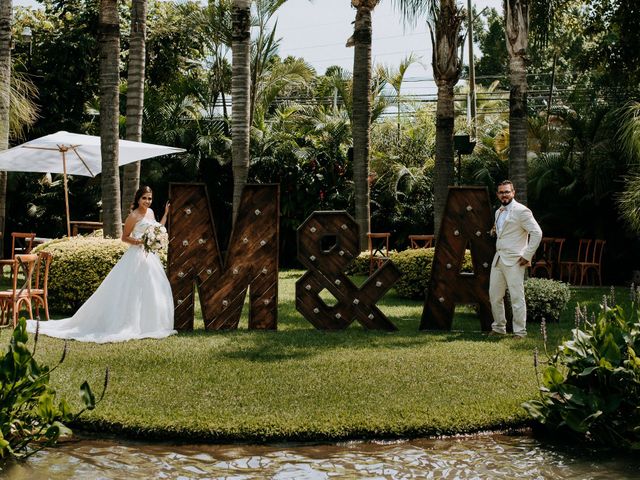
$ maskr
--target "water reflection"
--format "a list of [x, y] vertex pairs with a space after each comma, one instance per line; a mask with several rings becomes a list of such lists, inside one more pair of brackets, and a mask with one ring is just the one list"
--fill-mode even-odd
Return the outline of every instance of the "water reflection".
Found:
[[473, 437], [382, 442], [351, 442], [328, 445], [190, 445], [150, 444], [96, 440], [84, 440], [39, 453], [23, 464], [9, 466], [3, 476], [10, 479], [140, 479], [144, 478], [179, 479], [333, 479], [359, 478], [380, 479], [432, 478], [443, 479], [631, 479], [640, 477], [640, 460], [624, 457], [614, 458], [555, 449], [527, 436], [486, 435]]

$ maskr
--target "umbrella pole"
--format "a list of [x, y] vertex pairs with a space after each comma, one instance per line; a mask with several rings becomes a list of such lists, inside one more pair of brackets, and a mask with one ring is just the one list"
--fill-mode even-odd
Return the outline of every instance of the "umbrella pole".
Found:
[[66, 148], [61, 148], [62, 157], [63, 165], [64, 191], [65, 195], [66, 219], [67, 229], [67, 235], [70, 239], [71, 236], [70, 219], [69, 205], [67, 176], [66, 163]]

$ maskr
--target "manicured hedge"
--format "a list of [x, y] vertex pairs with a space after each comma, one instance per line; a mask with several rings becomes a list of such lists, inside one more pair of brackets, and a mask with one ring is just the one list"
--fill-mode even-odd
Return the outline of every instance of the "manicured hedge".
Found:
[[[402, 276], [395, 285], [396, 292], [400, 297], [412, 299], [424, 299], [426, 289], [431, 279], [431, 271], [435, 248], [420, 248], [418, 249], [409, 249], [399, 252], [395, 252], [391, 254], [390, 258], [401, 272]], [[469, 251], [467, 251], [462, 266], [461, 271], [469, 272], [473, 271], [472, 261]]]

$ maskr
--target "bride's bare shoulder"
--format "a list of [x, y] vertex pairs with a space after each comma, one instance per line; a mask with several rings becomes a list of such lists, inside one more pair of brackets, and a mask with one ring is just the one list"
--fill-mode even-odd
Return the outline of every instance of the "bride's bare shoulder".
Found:
[[128, 224], [134, 224], [141, 220], [144, 217], [134, 211], [132, 211], [128, 216], [125, 221], [125, 225]]

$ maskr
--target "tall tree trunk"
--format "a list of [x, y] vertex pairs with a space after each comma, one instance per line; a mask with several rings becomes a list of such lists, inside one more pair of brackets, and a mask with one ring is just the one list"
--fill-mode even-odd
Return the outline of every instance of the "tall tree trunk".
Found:
[[[11, 34], [12, 0], [0, 0], [0, 151], [8, 149], [9, 133], [10, 86], [11, 78]], [[2, 235], [0, 238], [0, 255], [2, 252], [6, 221], [7, 171], [0, 171], [0, 231]]]
[[353, 175], [355, 199], [355, 220], [359, 227], [359, 236], [360, 250], [366, 249], [368, 244], [367, 233], [371, 231], [370, 222], [370, 196], [369, 173], [370, 147], [371, 97], [371, 44], [372, 34], [371, 13], [378, 1], [352, 0], [352, 5], [357, 8], [353, 37], [354, 47], [354, 56], [352, 102], [353, 168]]
[[434, 232], [437, 238], [446, 203], [449, 185], [453, 184], [454, 168], [454, 149], [453, 144], [454, 122], [454, 87], [459, 80], [461, 69], [461, 62], [459, 54], [462, 39], [460, 33], [463, 16], [462, 12], [456, 4], [455, 0], [440, 0], [439, 8], [434, 13], [429, 23], [433, 54], [432, 59], [432, 65], [438, 90], [438, 95], [436, 115], [436, 138], [434, 192]]
[[100, 0], [99, 25], [100, 71], [100, 127], [102, 166], [102, 204], [104, 233], [105, 237], [119, 238], [122, 233], [122, 219], [120, 207], [120, 193], [118, 161], [119, 121], [119, 72], [120, 32], [117, 0]]
[[[129, 52], [128, 80], [126, 106], [126, 140], [142, 142], [142, 127], [144, 100], [146, 37], [147, 0], [132, 0], [131, 9], [131, 30]], [[128, 215], [131, 203], [140, 183], [140, 161], [124, 166], [123, 174], [122, 219]]]
[[510, 143], [509, 158], [509, 175], [517, 192], [518, 200], [523, 203], [527, 204], [527, 141], [528, 135], [527, 112], [527, 92], [528, 88], [526, 75], [527, 71], [526, 60], [528, 44], [529, 22], [529, 0], [505, 0], [505, 28], [507, 48], [509, 56], [510, 98], [509, 123], [509, 139]]
[[434, 232], [437, 239], [442, 218], [446, 204], [449, 186], [453, 183], [454, 175], [454, 148], [453, 144], [454, 124], [454, 84], [446, 80], [436, 80], [438, 88], [436, 114], [436, 132], [434, 178]]
[[242, 192], [247, 180], [249, 163], [250, 129], [250, 83], [251, 79], [250, 72], [250, 0], [234, 0], [232, 11], [232, 26], [233, 30], [232, 45], [232, 167], [234, 180], [233, 197], [233, 218], [235, 222]]

